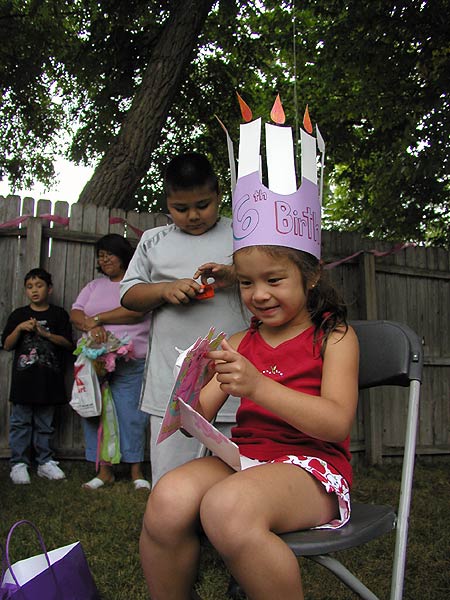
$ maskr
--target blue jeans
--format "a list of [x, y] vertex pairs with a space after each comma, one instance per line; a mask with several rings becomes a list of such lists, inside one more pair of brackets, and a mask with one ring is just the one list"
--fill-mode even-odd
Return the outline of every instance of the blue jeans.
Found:
[[11, 465], [20, 463], [31, 464], [31, 448], [34, 448], [36, 461], [40, 466], [53, 458], [53, 451], [51, 447], [51, 442], [54, 432], [53, 422], [55, 410], [55, 406], [49, 405], [27, 405], [13, 404], [10, 419], [9, 442], [11, 450], [11, 457], [10, 461]]
[[[121, 460], [126, 463], [141, 463], [144, 458], [145, 438], [150, 416], [139, 409], [141, 387], [145, 363], [145, 358], [127, 361], [118, 361], [115, 369], [110, 380], [110, 387], [117, 415], [119, 427]], [[97, 454], [97, 433], [99, 422], [99, 417], [82, 419], [85, 438], [85, 454], [88, 461], [95, 462]]]

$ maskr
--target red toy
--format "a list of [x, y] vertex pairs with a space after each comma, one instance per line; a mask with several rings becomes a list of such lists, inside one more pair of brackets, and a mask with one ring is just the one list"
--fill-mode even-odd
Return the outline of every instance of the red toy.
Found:
[[212, 285], [207, 284], [201, 286], [201, 291], [197, 294], [196, 299], [201, 300], [205, 300], [214, 297], [215, 294], [214, 289]]

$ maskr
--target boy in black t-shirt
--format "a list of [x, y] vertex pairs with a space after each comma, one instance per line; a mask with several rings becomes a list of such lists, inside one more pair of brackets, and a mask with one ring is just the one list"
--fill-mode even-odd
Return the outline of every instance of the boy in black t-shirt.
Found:
[[13, 405], [11, 413], [9, 439], [11, 451], [11, 469], [10, 476], [14, 484], [30, 484], [28, 469], [31, 463], [30, 452], [33, 446], [38, 467], [37, 474], [48, 479], [64, 479], [65, 475], [53, 458], [51, 443], [54, 431], [53, 422], [56, 405], [67, 403], [64, 382], [64, 374], [65, 352], [73, 349], [72, 331], [68, 314], [63, 308], [50, 304], [48, 300], [52, 290], [52, 276], [42, 268], [35, 268], [28, 272], [24, 279], [25, 291], [31, 304], [16, 309], [10, 314], [2, 335], [3, 348], [9, 351], [14, 349], [10, 400]]

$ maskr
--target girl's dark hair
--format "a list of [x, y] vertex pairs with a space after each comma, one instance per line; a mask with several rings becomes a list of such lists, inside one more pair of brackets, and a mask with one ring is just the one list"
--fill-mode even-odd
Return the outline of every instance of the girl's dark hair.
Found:
[[191, 190], [196, 188], [205, 186], [219, 194], [219, 186], [218, 179], [211, 164], [205, 155], [193, 152], [191, 153], [186, 153], [175, 156], [167, 165], [164, 174], [164, 189], [167, 197], [179, 190]]
[[48, 285], [46, 286], [52, 287], [52, 275], [42, 268], [33, 268], [25, 275], [24, 280], [24, 285], [26, 286], [27, 281], [34, 278], [38, 278], [44, 281]]
[[347, 317], [347, 308], [341, 296], [329, 280], [326, 272], [322, 269], [320, 261], [308, 253], [290, 248], [278, 246], [258, 246], [259, 249], [274, 257], [284, 256], [293, 262], [298, 268], [301, 274], [303, 287], [307, 300], [307, 308], [315, 328], [315, 343], [320, 333], [322, 334], [321, 354], [323, 355], [330, 334], [336, 330], [342, 328], [344, 335], [348, 328]]
[[[119, 258], [124, 269], [127, 269], [128, 266], [134, 253], [134, 250], [129, 241], [121, 235], [112, 233], [104, 236], [97, 241], [95, 245], [96, 255], [98, 256], [100, 251], [102, 250], [118, 257]], [[99, 265], [96, 270], [102, 274], [103, 272]]]

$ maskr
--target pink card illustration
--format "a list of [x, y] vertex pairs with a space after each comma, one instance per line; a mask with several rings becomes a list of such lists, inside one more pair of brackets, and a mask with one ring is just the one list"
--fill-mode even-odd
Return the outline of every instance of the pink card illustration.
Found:
[[194, 344], [186, 351], [186, 355], [182, 363], [177, 377], [173, 387], [158, 437], [157, 444], [167, 438], [180, 428], [180, 415], [178, 398], [181, 397], [184, 401], [195, 409], [198, 403], [199, 396], [201, 389], [208, 381], [212, 375], [212, 371], [213, 363], [206, 356], [207, 352], [217, 349], [224, 338], [226, 334], [220, 333], [215, 339], [214, 336], [215, 331], [212, 327], [204, 338], [198, 338]]
[[241, 459], [238, 446], [217, 429], [201, 415], [179, 397], [179, 404], [181, 427], [196, 438], [206, 446], [212, 453], [220, 458], [235, 470], [237, 471], [241, 470]]

